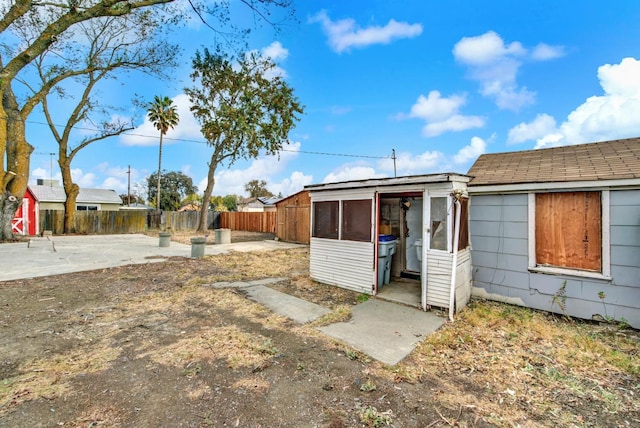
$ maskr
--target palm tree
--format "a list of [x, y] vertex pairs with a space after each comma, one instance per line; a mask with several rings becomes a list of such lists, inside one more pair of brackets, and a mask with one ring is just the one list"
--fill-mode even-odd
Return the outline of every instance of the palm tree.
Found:
[[154, 101], [149, 103], [149, 106], [147, 116], [148, 118], [160, 132], [159, 155], [157, 181], [156, 210], [160, 210], [160, 184], [161, 172], [162, 150], [163, 136], [168, 132], [169, 128], [173, 129], [179, 123], [179, 116], [176, 110], [176, 107], [170, 98], [166, 96], [165, 97], [155, 96]]

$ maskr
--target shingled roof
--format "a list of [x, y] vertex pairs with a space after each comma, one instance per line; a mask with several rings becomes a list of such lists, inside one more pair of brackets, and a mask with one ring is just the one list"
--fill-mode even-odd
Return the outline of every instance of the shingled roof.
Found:
[[473, 177], [469, 186], [530, 183], [615, 180], [640, 178], [640, 137], [602, 142], [565, 146], [554, 148], [480, 155], [467, 174]]

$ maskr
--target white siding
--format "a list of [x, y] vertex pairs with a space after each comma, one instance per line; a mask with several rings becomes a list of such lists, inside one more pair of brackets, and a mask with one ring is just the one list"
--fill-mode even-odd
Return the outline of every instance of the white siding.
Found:
[[335, 285], [346, 289], [369, 294], [373, 294], [374, 276], [374, 243], [314, 238], [312, 238], [310, 244], [310, 274], [312, 279], [326, 284]]
[[442, 251], [434, 251], [432, 250], [427, 252], [427, 305], [445, 308], [449, 308], [449, 300], [451, 283], [452, 263], [452, 254]]

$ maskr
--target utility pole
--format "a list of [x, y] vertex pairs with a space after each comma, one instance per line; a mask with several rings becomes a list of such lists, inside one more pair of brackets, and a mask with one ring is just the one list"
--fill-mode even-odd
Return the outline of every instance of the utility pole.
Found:
[[394, 167], [394, 177], [397, 177], [396, 168], [396, 156], [395, 149], [392, 149], [392, 156]]
[[50, 157], [50, 187], [53, 187], [53, 156], [56, 154], [52, 152], [49, 153]]
[[131, 196], [130, 184], [131, 172], [130, 165], [128, 165], [128, 172], [127, 170], [128, 177], [128, 181], [127, 200], [127, 206], [130, 206], [130, 194]]

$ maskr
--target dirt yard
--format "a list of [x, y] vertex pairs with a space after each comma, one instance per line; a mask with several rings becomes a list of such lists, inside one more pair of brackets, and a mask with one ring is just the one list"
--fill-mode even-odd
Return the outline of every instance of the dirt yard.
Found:
[[322, 323], [348, 318], [351, 307], [367, 297], [312, 282], [308, 277], [308, 252], [306, 248], [265, 253], [236, 253], [199, 259], [173, 258], [166, 262], [0, 283], [0, 427], [326, 427], [393, 427], [580, 426], [625, 427], [640, 426], [640, 362], [638, 332], [624, 327], [581, 322], [521, 308], [478, 301], [466, 308], [454, 323], [448, 323], [397, 366], [387, 367], [321, 334], [311, 325], [299, 326], [246, 299], [241, 291], [208, 287], [215, 282], [283, 276], [289, 278], [279, 289], [334, 309]]

